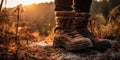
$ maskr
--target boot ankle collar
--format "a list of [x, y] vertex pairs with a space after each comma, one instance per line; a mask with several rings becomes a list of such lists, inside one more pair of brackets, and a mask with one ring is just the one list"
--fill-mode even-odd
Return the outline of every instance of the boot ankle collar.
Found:
[[55, 11], [55, 16], [60, 17], [74, 17], [75, 16], [75, 12], [71, 11]]
[[77, 17], [90, 17], [92, 15], [89, 13], [79, 12], [74, 15]]

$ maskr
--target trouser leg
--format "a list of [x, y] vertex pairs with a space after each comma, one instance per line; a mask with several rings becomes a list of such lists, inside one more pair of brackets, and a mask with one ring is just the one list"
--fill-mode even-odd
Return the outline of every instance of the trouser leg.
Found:
[[55, 0], [55, 11], [72, 11], [73, 10], [72, 6], [73, 4], [73, 0]]
[[89, 13], [92, 0], [74, 0], [74, 10], [77, 12], [85, 12]]

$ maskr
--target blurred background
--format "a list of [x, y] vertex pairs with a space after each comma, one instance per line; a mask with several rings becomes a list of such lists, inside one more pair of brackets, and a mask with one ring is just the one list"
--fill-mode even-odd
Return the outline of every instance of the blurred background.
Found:
[[[15, 29], [16, 25], [16, 21], [19, 19], [18, 29], [21, 31], [24, 31], [26, 28], [26, 30], [31, 32], [32, 33], [38, 33], [39, 36], [47, 36], [55, 34], [53, 32], [55, 26], [55, 22], [54, 7], [55, 9], [54, 1], [52, 0], [27, 0], [29, 1], [25, 0], [20, 0], [22, 1], [17, 0], [13, 1], [15, 0], [3, 0], [3, 4], [2, 5], [2, 0], [1, 1], [2, 6], [1, 10], [0, 21], [2, 21], [6, 22], [7, 23], [3, 23], [7, 25], [8, 25], [9, 28], [7, 28], [7, 30], [15, 32], [16, 28]], [[120, 35], [119, 27], [120, 21], [120, 0], [93, 0], [92, 3], [91, 8], [91, 12], [90, 12], [92, 15], [90, 19], [90, 21], [88, 25], [88, 29], [100, 38], [118, 38]], [[3, 24], [2, 22], [0, 24]], [[19, 14], [18, 12], [19, 10]], [[9, 21], [7, 22], [5, 21]], [[9, 25], [7, 24], [11, 24]]]
[[[46, 47], [45, 49], [39, 47], [43, 46], [52, 45], [53, 38], [54, 34], [55, 22], [55, 14], [54, 7], [55, 9], [54, 0], [0, 0], [1, 4], [0, 2], [0, 60], [21, 60], [31, 60], [28, 58], [30, 58], [28, 53], [35, 55], [35, 57], [38, 56], [45, 58], [49, 56], [50, 58], [54, 56], [53, 55], [51, 56], [48, 55], [49, 51]], [[94, 0], [92, 1], [91, 10], [91, 16], [88, 25], [88, 29], [96, 35], [97, 37], [102, 38], [114, 40], [116, 39], [119, 41], [120, 39], [120, 0]], [[50, 47], [51, 51], [54, 51], [54, 49]], [[115, 46], [118, 47], [120, 46], [120, 44], [118, 41], [118, 44], [119, 46]], [[39, 52], [42, 55], [38, 55]], [[38, 45], [38, 46], [35, 45], [39, 44]], [[44, 60], [46, 59], [41, 59]], [[44, 52], [46, 53], [43, 53]]]

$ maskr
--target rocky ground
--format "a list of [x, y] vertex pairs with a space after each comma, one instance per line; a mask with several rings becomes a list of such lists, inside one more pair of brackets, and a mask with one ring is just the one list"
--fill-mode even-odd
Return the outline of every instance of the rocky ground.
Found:
[[28, 41], [26, 45], [26, 41], [23, 41], [22, 39], [21, 44], [20, 46], [18, 43], [17, 48], [15, 46], [17, 45], [14, 45], [14, 42], [11, 42], [9, 46], [8, 42], [7, 44], [4, 44], [8, 46], [3, 47], [5, 46], [3, 45], [0, 45], [0, 60], [120, 60], [120, 50], [118, 47], [117, 50], [113, 49], [112, 48], [105, 51], [101, 51], [90, 49], [83, 50], [79, 51], [73, 51], [71, 52], [66, 50], [62, 48], [53, 48], [52, 46], [52, 42], [46, 42], [42, 40], [43, 41], [35, 41], [37, 42]]
[[62, 48], [61, 49], [59, 48], [54, 48], [52, 47], [52, 43], [47, 43], [44, 41], [40, 41], [42, 42], [33, 42], [27, 46], [28, 49], [25, 55], [26, 57], [23, 59], [30, 60], [120, 60], [120, 51], [114, 51], [111, 49], [106, 50], [108, 51], [102, 52], [96, 50], [88, 49], [80, 51], [78, 51], [70, 52]]
[[[120, 60], [120, 42], [118, 39], [118, 43], [115, 48], [112, 48], [105, 51], [101, 51], [90, 49], [83, 50], [79, 51], [73, 51], [71, 52], [66, 50], [62, 48], [53, 48], [52, 45], [52, 41], [47, 39], [48, 40], [45, 40], [42, 38], [41, 37], [37, 38], [33, 38], [33, 39], [29, 37], [28, 39], [24, 40], [25, 38], [23, 40], [21, 39], [17, 41], [15, 40], [11, 40], [11, 43], [9, 40], [4, 42], [2, 43], [4, 44], [0, 44], [0, 60]], [[2, 41], [4, 41], [3, 39]]]

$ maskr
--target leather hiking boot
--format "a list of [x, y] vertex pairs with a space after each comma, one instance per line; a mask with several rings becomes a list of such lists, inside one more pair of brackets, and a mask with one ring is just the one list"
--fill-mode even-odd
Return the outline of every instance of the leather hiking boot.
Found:
[[[86, 13], [77, 13], [75, 14], [76, 18], [76, 19], [80, 20], [77, 27], [79, 34], [80, 34], [85, 37], [90, 39], [93, 43], [94, 49], [101, 50], [106, 50], [107, 48], [111, 48], [111, 42], [109, 40], [105, 39], [99, 39], [91, 32], [87, 29], [87, 25], [89, 20], [90, 14]], [[83, 18], [78, 18], [81, 17]]]
[[69, 11], [56, 11], [56, 25], [55, 32], [54, 36], [53, 47], [58, 48], [62, 47], [68, 50], [69, 51], [73, 51], [80, 50], [88, 48], [93, 47], [93, 45], [90, 39], [89, 38], [85, 38], [79, 34], [79, 33], [76, 28], [78, 24], [78, 23], [80, 20], [75, 19], [74, 15], [75, 17], [75, 12]]

